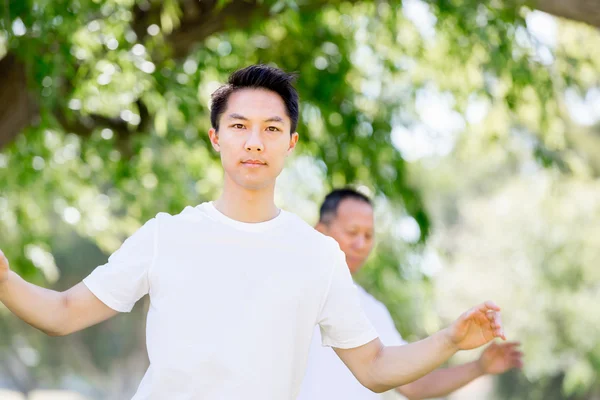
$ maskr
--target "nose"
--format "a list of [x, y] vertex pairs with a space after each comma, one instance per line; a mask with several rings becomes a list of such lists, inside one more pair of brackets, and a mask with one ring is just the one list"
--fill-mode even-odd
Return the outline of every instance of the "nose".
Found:
[[247, 151], [254, 151], [261, 152], [264, 150], [264, 146], [261, 137], [260, 132], [261, 131], [257, 129], [253, 129], [250, 133], [245, 144], [245, 147]]
[[362, 235], [357, 235], [357, 236], [354, 241], [354, 247], [360, 250], [364, 248], [366, 244], [366, 238]]

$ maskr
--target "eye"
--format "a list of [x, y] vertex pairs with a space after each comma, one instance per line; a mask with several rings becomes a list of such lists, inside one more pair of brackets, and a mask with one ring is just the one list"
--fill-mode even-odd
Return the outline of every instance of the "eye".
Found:
[[280, 129], [274, 126], [270, 126], [266, 129], [271, 132], [275, 132], [280, 131]]
[[244, 125], [239, 123], [235, 123], [237, 124], [232, 124], [231, 127], [235, 129], [244, 129]]

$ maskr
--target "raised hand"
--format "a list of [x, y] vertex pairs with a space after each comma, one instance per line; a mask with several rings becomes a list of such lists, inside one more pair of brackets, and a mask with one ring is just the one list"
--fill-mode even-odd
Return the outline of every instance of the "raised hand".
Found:
[[506, 340], [500, 316], [500, 308], [490, 300], [469, 310], [461, 315], [448, 329], [449, 339], [459, 350], [467, 350], [479, 347], [498, 337]]
[[505, 343], [493, 343], [484, 350], [479, 359], [478, 362], [481, 369], [485, 374], [501, 374], [513, 368], [521, 368], [523, 364], [522, 359], [523, 353], [519, 350], [520, 342], [507, 342]]

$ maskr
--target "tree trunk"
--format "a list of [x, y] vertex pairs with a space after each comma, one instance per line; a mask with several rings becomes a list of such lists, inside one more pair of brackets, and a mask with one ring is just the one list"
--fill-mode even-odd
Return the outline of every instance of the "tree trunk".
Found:
[[600, 0], [531, 0], [531, 6], [536, 9], [556, 16], [581, 22], [600, 28]]
[[29, 91], [27, 85], [27, 80], [25, 67], [13, 54], [9, 54], [0, 60], [0, 149], [11, 141], [26, 127], [30, 124], [37, 114], [37, 105]]

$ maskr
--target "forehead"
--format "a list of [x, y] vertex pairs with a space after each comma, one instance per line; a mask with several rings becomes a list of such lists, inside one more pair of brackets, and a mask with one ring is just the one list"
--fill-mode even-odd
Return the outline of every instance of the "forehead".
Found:
[[338, 207], [336, 221], [347, 224], [352, 224], [367, 228], [372, 228], [374, 223], [373, 209], [371, 205], [363, 201], [351, 198], [349, 199], [345, 199], [341, 201]]
[[248, 119], [259, 119], [263, 120], [275, 117], [281, 118], [284, 122], [289, 124], [290, 122], [284, 102], [280, 95], [272, 91], [258, 88], [258, 89], [249, 88], [234, 91], [229, 97], [227, 102], [227, 106], [223, 114], [223, 118], [227, 118], [232, 113], [238, 114]]

